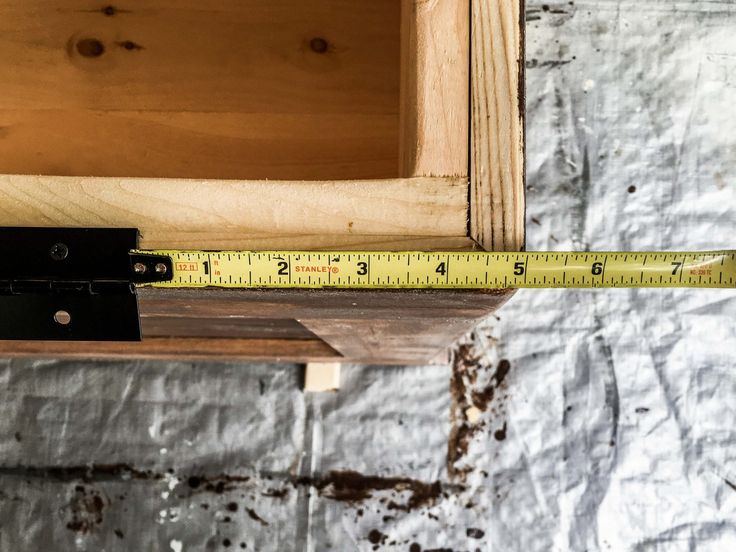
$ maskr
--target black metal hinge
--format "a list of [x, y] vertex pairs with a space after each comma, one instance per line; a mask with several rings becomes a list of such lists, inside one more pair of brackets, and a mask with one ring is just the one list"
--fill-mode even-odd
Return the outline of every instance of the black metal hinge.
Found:
[[23, 228], [0, 228], [0, 340], [136, 341], [142, 339], [135, 284], [169, 280], [172, 273], [171, 259], [163, 256], [131, 254], [138, 246], [138, 229]]

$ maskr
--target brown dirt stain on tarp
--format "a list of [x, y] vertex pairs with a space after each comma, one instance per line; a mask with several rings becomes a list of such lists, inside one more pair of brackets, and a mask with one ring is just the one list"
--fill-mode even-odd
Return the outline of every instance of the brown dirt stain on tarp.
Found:
[[79, 485], [74, 488], [74, 495], [70, 501], [68, 508], [70, 518], [66, 524], [66, 528], [72, 531], [84, 534], [90, 533], [103, 522], [103, 515], [105, 507], [109, 504], [108, 500], [103, 499], [99, 492], [93, 489], [88, 489], [83, 486]]
[[470, 442], [478, 432], [483, 431], [491, 434], [498, 441], [506, 440], [507, 424], [504, 420], [494, 431], [488, 427], [489, 422], [487, 418], [472, 424], [466, 415], [469, 409], [474, 408], [481, 412], [489, 411], [495, 416], [499, 415], [508, 391], [507, 377], [513, 367], [507, 359], [501, 359], [495, 367], [484, 364], [480, 355], [475, 352], [472, 337], [470, 342], [459, 344], [453, 357], [450, 390], [452, 401], [450, 414], [451, 424], [447, 455], [447, 468], [450, 479], [463, 480], [472, 469], [467, 466], [457, 466], [463, 457], [467, 455]]
[[313, 478], [302, 477], [295, 480], [295, 484], [313, 486], [323, 497], [345, 502], [358, 502], [363, 501], [371, 497], [375, 491], [393, 490], [398, 491], [409, 491], [409, 497], [405, 504], [400, 506], [401, 509], [410, 510], [433, 504], [442, 492], [442, 487], [439, 481], [429, 483], [405, 477], [387, 477], [364, 475], [357, 471], [332, 471], [322, 476]]

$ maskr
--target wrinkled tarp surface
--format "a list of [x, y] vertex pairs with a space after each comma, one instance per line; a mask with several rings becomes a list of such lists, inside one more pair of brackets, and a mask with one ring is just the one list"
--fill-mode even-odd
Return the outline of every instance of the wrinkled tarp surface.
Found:
[[[62, 362], [0, 361], [0, 550], [158, 551], [241, 550], [274, 551], [505, 551], [736, 550], [736, 296], [733, 291], [638, 290], [528, 291], [522, 292], [458, 347], [452, 366], [344, 368], [342, 389], [337, 394], [303, 395], [297, 366], [131, 362]], [[528, 242], [529, 250], [618, 250], [725, 248], [736, 246], [736, 1], [577, 0], [527, 4]]]

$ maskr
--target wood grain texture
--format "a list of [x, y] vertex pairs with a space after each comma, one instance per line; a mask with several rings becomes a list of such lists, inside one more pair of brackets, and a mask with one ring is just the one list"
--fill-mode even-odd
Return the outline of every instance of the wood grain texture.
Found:
[[[344, 357], [345, 362], [407, 364], [432, 363], [456, 339], [473, 328], [477, 321], [503, 304], [511, 296], [508, 291], [479, 292], [423, 290], [402, 291], [390, 290], [371, 291], [365, 290], [171, 290], [146, 288], [141, 290], [139, 299], [142, 319], [149, 325], [148, 319], [170, 318], [172, 313], [196, 326], [201, 318], [294, 319]], [[322, 358], [305, 358], [314, 361]]]
[[472, 0], [471, 95], [471, 185], [470, 192], [471, 214], [471, 236], [487, 250], [506, 251], [522, 250], [524, 243], [524, 140], [523, 29], [523, 0]]
[[219, 317], [215, 316], [198, 318], [195, 326], [190, 320], [173, 312], [170, 316], [145, 317], [141, 318], [141, 330], [146, 339], [162, 337], [195, 338], [261, 339], [300, 340], [319, 339], [313, 333], [294, 319], [282, 318], [273, 319], [265, 318], [248, 318], [240, 316]]
[[337, 235], [353, 239], [357, 236], [396, 236], [394, 242], [401, 242], [401, 236], [464, 236], [467, 213], [467, 185], [465, 179], [433, 179], [427, 178], [331, 182], [227, 181], [128, 179], [0, 175], [0, 226], [17, 226], [138, 227], [143, 235], [142, 247], [217, 248], [244, 248], [269, 243], [271, 248], [283, 247], [283, 238], [290, 236], [294, 246], [300, 245], [300, 236], [321, 236], [323, 244], [330, 243], [326, 236]]
[[[0, 354], [7, 356], [86, 358], [171, 358], [292, 361], [297, 362], [351, 362], [367, 364], [425, 364], [446, 362], [446, 349], [459, 337], [473, 328], [477, 321], [503, 304], [511, 296], [508, 291], [479, 292], [423, 290], [407, 291], [385, 290], [173, 290], [145, 288], [138, 291], [144, 339], [141, 343], [93, 343], [0, 341]], [[234, 319], [237, 323], [228, 331], [229, 339], [197, 336], [206, 325], [230, 324]], [[282, 339], [271, 339], [281, 332]], [[158, 337], [162, 333], [176, 337]], [[254, 338], [244, 338], [251, 331]], [[264, 329], [273, 333], [264, 335]]]
[[0, 171], [7, 174], [39, 174], [69, 176], [95, 176], [251, 180], [260, 178], [306, 180], [397, 177], [397, 115], [330, 114], [218, 113], [143, 111], [0, 110]]
[[272, 362], [302, 362], [304, 358], [332, 359], [341, 357], [320, 339], [298, 340], [266, 339], [168, 338], [150, 338], [140, 342], [127, 343], [113, 342], [51, 342], [29, 341], [0, 341], [0, 355], [7, 358], [23, 358], [27, 357], [55, 359], [65, 358], [74, 359], [112, 359], [213, 360], [266, 360]]
[[94, 176], [131, 176], [304, 179], [395, 178], [398, 174], [398, 143], [400, 36], [400, 7], [397, 0], [209, 0], [128, 0], [122, 4], [69, 0], [0, 0], [0, 172]]
[[469, 0], [401, 0], [401, 14], [402, 24], [401, 43], [402, 59], [401, 72], [400, 149], [400, 176], [468, 176], [469, 88]]
[[155, 232], [153, 239], [142, 239], [142, 247], [149, 249], [193, 249], [196, 244], [200, 244], [198, 249], [213, 250], [265, 250], [269, 249], [292, 250], [374, 251], [461, 251], [482, 250], [475, 241], [465, 236], [432, 236], [339, 234], [323, 235], [245, 235], [234, 233], [194, 233], [178, 232], [174, 234]]

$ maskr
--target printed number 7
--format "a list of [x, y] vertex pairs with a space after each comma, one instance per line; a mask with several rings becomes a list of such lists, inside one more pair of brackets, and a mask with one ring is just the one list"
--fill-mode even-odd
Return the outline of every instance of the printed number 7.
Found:
[[673, 270], [672, 269], [672, 274], [673, 276], [677, 274], [678, 270], [681, 271], [682, 269], [683, 262], [672, 262]]

